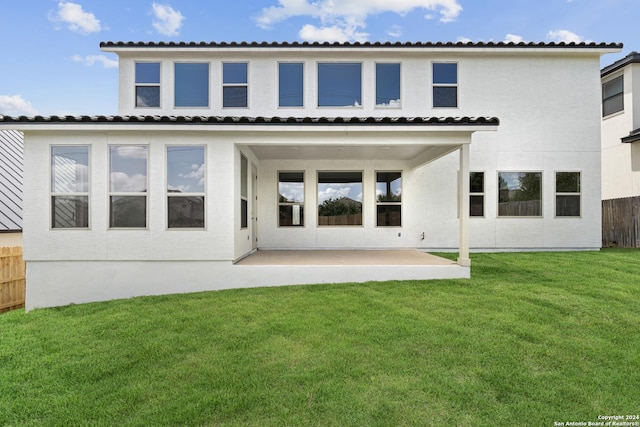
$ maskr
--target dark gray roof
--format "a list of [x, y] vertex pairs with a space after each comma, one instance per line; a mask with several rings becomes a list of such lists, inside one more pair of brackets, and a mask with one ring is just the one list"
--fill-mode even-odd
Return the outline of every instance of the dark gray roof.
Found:
[[90, 116], [86, 115], [78, 116], [37, 116], [31, 117], [25, 116], [13, 117], [0, 115], [0, 123], [39, 124], [78, 123], [109, 124], [193, 124], [232, 125], [244, 124], [249, 125], [397, 125], [421, 125], [436, 126], [443, 125], [447, 126], [464, 125], [499, 125], [499, 119], [495, 117], [335, 117], [247, 117], [225, 116], [161, 116], [157, 115], [127, 116]]
[[372, 47], [379, 48], [482, 48], [490, 47], [509, 48], [610, 48], [619, 49], [623, 47], [623, 43], [598, 43], [552, 42], [548, 43], [542, 42], [521, 42], [517, 43], [511, 42], [295, 42], [269, 42], [265, 41], [259, 42], [255, 41], [249, 42], [219, 42], [211, 41], [191, 42], [157, 41], [141, 42], [106, 41], [99, 44], [101, 48], [151, 48], [155, 47], [218, 48], [311, 48], [323, 48], [327, 47], [350, 48]]
[[620, 69], [629, 64], [636, 63], [640, 63], [640, 53], [634, 51], [629, 54], [623, 58], [605, 67], [601, 71], [601, 77], [604, 77]]
[[640, 141], [640, 128], [631, 132], [628, 136], [621, 138], [621, 142], [626, 143], [631, 143], [636, 141]]
[[17, 231], [22, 229], [22, 199], [23, 191], [22, 187], [23, 179], [23, 133], [13, 130], [0, 130], [0, 232], [13, 231]]

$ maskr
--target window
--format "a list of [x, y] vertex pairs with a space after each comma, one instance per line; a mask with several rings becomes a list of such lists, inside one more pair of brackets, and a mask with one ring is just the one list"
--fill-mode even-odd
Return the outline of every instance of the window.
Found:
[[580, 172], [556, 172], [556, 216], [561, 217], [576, 217], [581, 215], [580, 176]]
[[318, 107], [361, 107], [361, 63], [318, 63]]
[[160, 107], [160, 63], [154, 62], [153, 63], [142, 62], [135, 64], [135, 75], [136, 107]]
[[209, 107], [209, 63], [174, 63], [175, 75], [175, 107]]
[[499, 199], [498, 216], [542, 216], [542, 172], [498, 172], [498, 179]]
[[248, 63], [223, 63], [223, 107], [248, 107]]
[[432, 63], [433, 79], [433, 107], [457, 107], [457, 85], [458, 81], [457, 72], [457, 63]]
[[484, 216], [484, 172], [470, 172], [470, 210], [469, 215], [473, 217], [473, 216], [480, 217]]
[[109, 146], [110, 162], [110, 192], [109, 196], [110, 218], [110, 228], [145, 228], [147, 217], [147, 164], [148, 146], [131, 145], [127, 146]]
[[241, 155], [240, 181], [241, 183], [241, 228], [248, 228], [248, 181], [247, 177], [248, 169], [248, 162], [247, 158], [243, 155]]
[[304, 172], [278, 172], [279, 217], [278, 226], [304, 226]]
[[400, 63], [376, 63], [376, 107], [397, 108], [401, 108], [400, 83]]
[[167, 146], [167, 184], [168, 228], [205, 228], [205, 180], [206, 176], [205, 163], [205, 150], [203, 146]]
[[89, 224], [89, 146], [51, 146], [51, 228], [88, 228]]
[[402, 177], [401, 172], [376, 172], [376, 194], [377, 226], [401, 226], [401, 206], [402, 184]]
[[279, 107], [302, 107], [303, 105], [304, 82], [303, 77], [303, 63], [279, 63]]
[[602, 110], [603, 116], [605, 116], [624, 110], [623, 94], [624, 90], [623, 77], [622, 75], [607, 82], [602, 84]]
[[318, 226], [345, 226], [362, 225], [362, 172], [339, 171], [337, 172], [318, 172]]

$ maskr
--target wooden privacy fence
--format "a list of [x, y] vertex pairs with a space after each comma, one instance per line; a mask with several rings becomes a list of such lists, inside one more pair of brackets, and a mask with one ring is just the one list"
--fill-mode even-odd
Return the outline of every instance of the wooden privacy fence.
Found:
[[605, 200], [602, 201], [602, 241], [603, 247], [608, 247], [613, 246], [629, 248], [636, 248], [640, 247], [640, 197], [625, 198]]
[[0, 313], [19, 308], [24, 307], [25, 303], [26, 286], [25, 273], [25, 265], [22, 255], [22, 247], [0, 247]]

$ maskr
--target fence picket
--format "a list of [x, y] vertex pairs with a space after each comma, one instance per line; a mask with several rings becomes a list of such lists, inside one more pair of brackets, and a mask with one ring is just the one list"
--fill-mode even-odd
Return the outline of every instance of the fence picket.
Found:
[[629, 248], [640, 248], [640, 196], [634, 197], [604, 200], [602, 202], [602, 243], [603, 247], [608, 247], [613, 246]]

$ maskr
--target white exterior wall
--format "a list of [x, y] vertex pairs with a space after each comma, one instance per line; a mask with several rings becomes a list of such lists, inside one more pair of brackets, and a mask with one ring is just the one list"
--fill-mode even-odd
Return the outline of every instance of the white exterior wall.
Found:
[[628, 136], [631, 131], [640, 128], [640, 75], [640, 64], [628, 64], [623, 68], [605, 77], [603, 83], [623, 75], [624, 95], [624, 110], [605, 117], [602, 121], [602, 198], [606, 200], [610, 199], [640, 196], [640, 142], [622, 143], [621, 138]]

